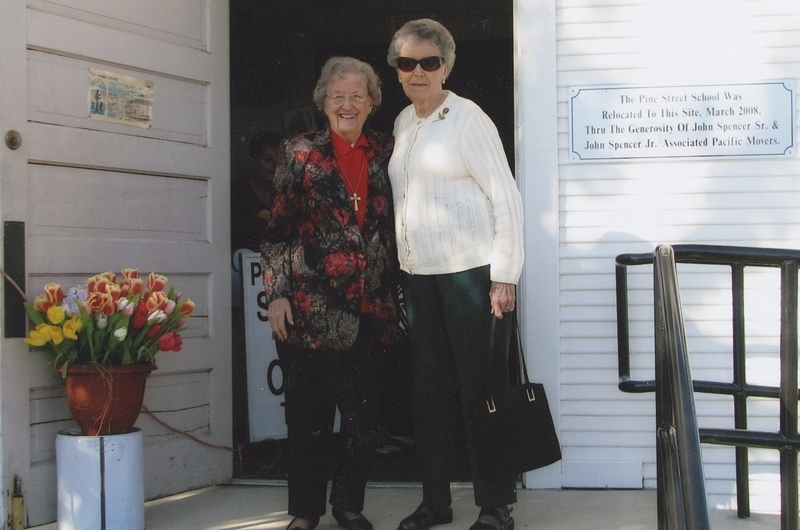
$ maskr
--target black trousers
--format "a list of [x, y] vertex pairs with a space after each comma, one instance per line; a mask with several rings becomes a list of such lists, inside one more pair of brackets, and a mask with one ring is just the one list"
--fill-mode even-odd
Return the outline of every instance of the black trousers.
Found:
[[[423, 500], [437, 511], [451, 505], [450, 480], [456, 421], [462, 421], [467, 435], [467, 446], [470, 458], [476, 506], [497, 507], [516, 502], [516, 477], [487, 477], [480, 472], [475, 463], [478, 458], [470, 441], [469, 422], [464, 412], [468, 404], [492, 391], [509, 386], [507, 357], [511, 334], [511, 315], [497, 321], [494, 347], [490, 349], [491, 307], [488, 296], [491, 283], [488, 266], [457, 273], [441, 275], [403, 275], [404, 292], [409, 322], [413, 372], [413, 411], [416, 441], [423, 485]], [[458, 418], [459, 403], [463, 414]]]
[[406, 339], [399, 344], [386, 348], [385, 354], [380, 357], [381, 383], [379, 388], [380, 396], [379, 421], [380, 433], [383, 443], [387, 443], [389, 437], [398, 436], [404, 436], [413, 437], [413, 431], [411, 401], [411, 359]]
[[[290, 460], [288, 480], [289, 514], [296, 517], [312, 518], [326, 514], [325, 502], [329, 473], [333, 463], [333, 472], [330, 502], [334, 507], [356, 513], [362, 512], [368, 472], [378, 441], [376, 424], [377, 396], [377, 361], [381, 348], [374, 336], [369, 318], [365, 317], [361, 321], [359, 336], [351, 348], [344, 351], [310, 350], [278, 342], [277, 347], [286, 378], [285, 404]], [[341, 415], [340, 434], [337, 438], [333, 434], [335, 414], [337, 405]]]

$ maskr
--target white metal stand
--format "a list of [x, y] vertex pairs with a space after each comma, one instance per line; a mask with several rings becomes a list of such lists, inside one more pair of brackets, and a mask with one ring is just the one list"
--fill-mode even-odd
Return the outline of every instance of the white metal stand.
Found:
[[142, 433], [135, 427], [132, 433], [102, 436], [82, 436], [79, 429], [60, 431], [56, 438], [56, 462], [58, 489], [57, 530], [144, 530], [144, 495]]

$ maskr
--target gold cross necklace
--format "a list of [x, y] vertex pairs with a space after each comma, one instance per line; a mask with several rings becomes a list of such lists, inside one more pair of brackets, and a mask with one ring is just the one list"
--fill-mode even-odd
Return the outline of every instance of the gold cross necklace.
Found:
[[366, 164], [366, 160], [362, 163], [357, 183], [355, 187], [352, 186], [352, 182], [344, 169], [344, 167], [334, 148], [334, 155], [337, 161], [339, 168], [347, 183], [353, 190], [352, 194], [349, 198], [353, 203], [354, 211], [359, 212], [359, 202], [363, 199], [357, 193], [359, 187], [361, 182]]

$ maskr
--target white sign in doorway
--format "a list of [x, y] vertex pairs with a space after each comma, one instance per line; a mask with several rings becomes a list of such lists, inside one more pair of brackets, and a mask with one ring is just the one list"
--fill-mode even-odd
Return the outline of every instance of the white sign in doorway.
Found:
[[278, 356], [271, 329], [267, 321], [267, 306], [262, 277], [260, 254], [246, 251], [240, 254], [239, 270], [242, 281], [242, 301], [244, 310], [248, 407], [250, 441], [255, 442], [270, 438], [286, 438], [287, 434], [284, 412], [284, 383], [283, 372]]

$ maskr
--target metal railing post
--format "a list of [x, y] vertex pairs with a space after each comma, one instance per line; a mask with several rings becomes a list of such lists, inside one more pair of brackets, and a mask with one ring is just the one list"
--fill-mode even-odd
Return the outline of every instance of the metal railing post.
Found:
[[[740, 264], [735, 264], [731, 267], [732, 307], [733, 384], [739, 388], [745, 388], [747, 383], [746, 376], [746, 349], [745, 326], [744, 291], [744, 266]], [[735, 462], [737, 498], [737, 515], [741, 518], [750, 517], [749, 458], [747, 447], [735, 447]], [[738, 392], [733, 396], [734, 404], [734, 429], [747, 430], [747, 394], [743, 392]]]
[[[698, 464], [702, 473], [699, 449], [689, 449], [695, 441], [684, 438], [698, 436], [701, 442], [735, 447], [738, 517], [750, 515], [748, 447], [776, 449], [780, 454], [781, 508], [781, 530], [800, 530], [798, 514], [798, 453], [800, 446], [798, 431], [798, 309], [798, 269], [800, 262], [800, 250], [702, 245], [658, 246], [652, 254], [622, 254], [616, 257], [617, 304], [618, 336], [619, 388], [626, 393], [656, 392], [657, 465], [658, 473], [658, 528], [662, 530], [696, 524], [707, 507], [700, 509], [693, 502], [701, 485], [705, 504], [704, 485], [686, 478], [692, 475], [691, 466]], [[733, 367], [732, 382], [691, 380], [677, 282], [676, 263], [731, 266], [733, 345]], [[744, 269], [749, 266], [781, 268], [780, 387], [753, 385], [747, 382], [744, 295]], [[654, 264], [655, 381], [638, 381], [630, 379], [630, 360], [627, 287], [627, 265]], [[734, 429], [697, 428], [692, 391], [732, 396], [734, 405]], [[748, 431], [747, 400], [751, 397], [778, 399], [780, 403], [780, 432]], [[659, 266], [657, 262], [671, 255], [671, 266]], [[702, 526], [688, 526], [694, 530]], [[679, 469], [672, 467], [677, 462]]]
[[[781, 434], [788, 439], [796, 439], [798, 432], [798, 304], [798, 268], [797, 261], [787, 261], [781, 267], [781, 326], [780, 349], [781, 376], [780, 395], [780, 424]], [[781, 527], [785, 530], [798, 530], [798, 460], [796, 448], [787, 445], [780, 450], [781, 498]]]
[[[659, 288], [659, 278], [656, 272], [657, 265], [654, 259], [653, 268], [654, 321], [655, 371], [655, 409], [657, 432], [657, 449], [656, 453], [657, 475], [657, 506], [659, 530], [668, 530], [674, 518], [683, 517], [682, 498], [674, 494], [680, 487], [680, 482], [677, 477], [676, 459], [678, 453], [672, 454], [671, 447], [675, 437], [670, 435], [671, 412], [673, 406], [669, 389], [669, 370], [667, 359], [664, 324], [664, 312], [662, 300], [662, 292]], [[628, 373], [631, 368], [627, 365]]]
[[675, 257], [672, 247], [660, 244], [654, 251], [654, 275], [656, 279], [657, 303], [661, 311], [660, 328], [663, 344], [661, 354], [664, 359], [657, 364], [668, 367], [665, 390], [669, 395], [668, 400], [670, 404], [669, 422], [674, 429], [683, 508], [686, 520], [678, 522], [678, 527], [690, 530], [710, 530], [710, 525], [703, 467], [693, 390], [677, 275]]

